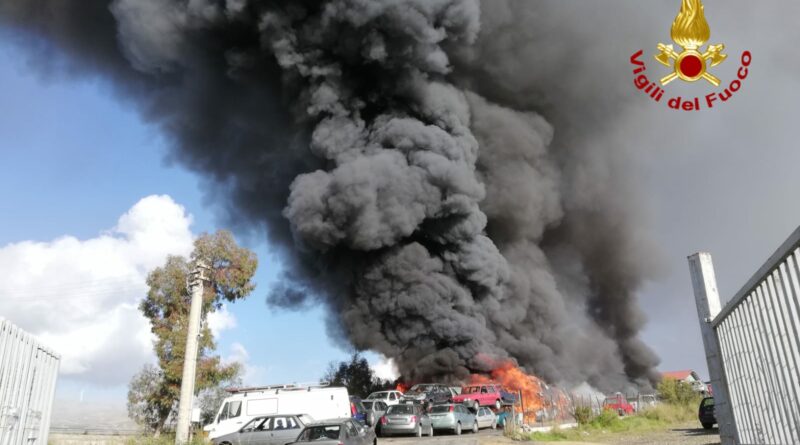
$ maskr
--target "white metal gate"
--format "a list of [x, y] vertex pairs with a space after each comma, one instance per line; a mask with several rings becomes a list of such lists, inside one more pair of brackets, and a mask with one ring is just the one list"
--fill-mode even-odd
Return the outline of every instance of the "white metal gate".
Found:
[[689, 260], [701, 328], [716, 404], [715, 410], [723, 443], [760, 444], [800, 444], [800, 228], [798, 228], [753, 276], [737, 294], [721, 307], [710, 255], [704, 252], [692, 255]]
[[0, 445], [38, 445], [47, 443], [52, 405], [59, 363], [59, 356], [40, 345], [34, 338], [9, 322], [0, 319]]

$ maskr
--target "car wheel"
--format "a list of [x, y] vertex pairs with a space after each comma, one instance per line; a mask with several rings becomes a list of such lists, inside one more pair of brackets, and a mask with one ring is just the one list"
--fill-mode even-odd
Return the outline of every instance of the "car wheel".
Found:
[[416, 437], [422, 437], [422, 428], [421, 424], [418, 424], [416, 431]]
[[497, 399], [499, 400], [496, 400], [494, 406], [496, 407], [494, 408], [498, 410], [500, 409], [502, 405], [501, 400]]
[[711, 429], [713, 426], [713, 424], [711, 423], [702, 423], [703, 428], [706, 429]]
[[458, 422], [455, 429], [455, 435], [461, 435], [462, 431], [460, 422]]
[[477, 434], [479, 430], [479, 427], [477, 422], [476, 420], [473, 424], [472, 431], [473, 434]]

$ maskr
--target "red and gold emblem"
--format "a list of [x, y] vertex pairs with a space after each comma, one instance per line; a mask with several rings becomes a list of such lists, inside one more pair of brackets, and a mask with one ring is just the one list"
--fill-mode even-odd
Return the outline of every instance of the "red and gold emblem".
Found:
[[721, 53], [724, 49], [724, 44], [709, 45], [705, 51], [701, 52], [703, 46], [710, 39], [710, 29], [704, 13], [704, 7], [700, 0], [682, 0], [681, 8], [672, 25], [671, 32], [671, 39], [683, 48], [683, 52], [677, 53], [672, 44], [666, 45], [660, 42], [657, 47], [660, 52], [654, 57], [658, 62], [668, 67], [672, 67], [674, 71], [660, 80], [661, 84], [665, 85], [678, 78], [688, 82], [694, 82], [703, 78], [715, 86], [720, 86], [720, 79], [708, 72], [708, 68], [717, 66], [726, 59], [728, 55]]

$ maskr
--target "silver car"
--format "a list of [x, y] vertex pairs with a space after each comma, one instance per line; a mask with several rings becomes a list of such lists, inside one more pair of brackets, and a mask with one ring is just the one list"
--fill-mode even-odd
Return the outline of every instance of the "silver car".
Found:
[[388, 436], [398, 434], [413, 434], [420, 438], [424, 433], [432, 437], [434, 433], [433, 426], [427, 412], [418, 404], [409, 403], [390, 406], [385, 413], [380, 419], [380, 423], [376, 426], [381, 436]]
[[432, 423], [434, 429], [447, 429], [458, 435], [462, 434], [462, 430], [470, 430], [474, 433], [477, 433], [479, 428], [476, 416], [470, 412], [468, 408], [461, 404], [449, 404], [445, 404], [435, 405], [431, 410], [430, 416]]
[[478, 424], [479, 429], [484, 428], [489, 428], [496, 429], [497, 425], [497, 421], [496, 416], [490, 408], [486, 407], [480, 407], [478, 411], [476, 416]]
[[358, 422], [348, 418], [349, 419], [339, 419], [316, 423], [307, 426], [294, 441], [287, 445], [311, 443], [318, 445], [377, 445], [377, 439], [374, 431], [362, 425]]
[[366, 399], [362, 401], [362, 404], [366, 410], [366, 419], [367, 425], [374, 426], [378, 420], [384, 415], [388, 408], [387, 404], [383, 401], [379, 400], [374, 400]]
[[306, 415], [273, 415], [255, 418], [249, 422], [237, 432], [221, 436], [212, 440], [213, 445], [283, 445], [296, 439], [298, 435], [306, 425], [312, 423], [312, 419]]

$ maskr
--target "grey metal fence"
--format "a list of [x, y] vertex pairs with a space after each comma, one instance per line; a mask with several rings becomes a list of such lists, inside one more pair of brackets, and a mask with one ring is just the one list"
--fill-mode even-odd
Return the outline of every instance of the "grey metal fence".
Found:
[[41, 345], [31, 336], [6, 320], [0, 320], [0, 445], [38, 445], [47, 443], [52, 404], [59, 363], [59, 356]]
[[710, 255], [706, 253], [693, 254], [689, 259], [698, 312], [716, 404], [716, 412], [723, 444], [733, 443], [750, 444], [800, 444], [800, 228], [798, 228], [735, 295], [722, 308], [719, 298]]

